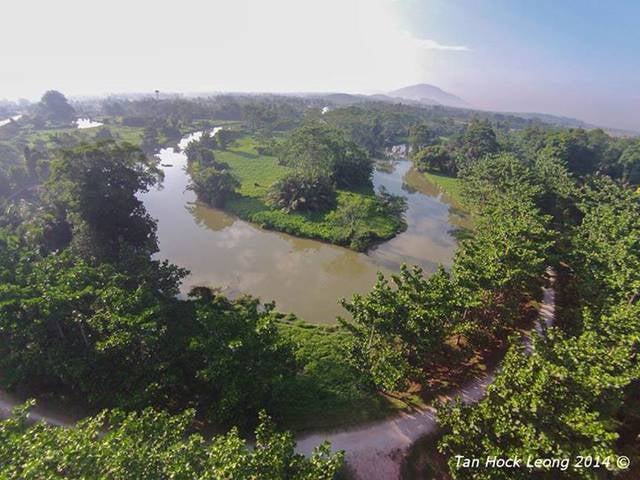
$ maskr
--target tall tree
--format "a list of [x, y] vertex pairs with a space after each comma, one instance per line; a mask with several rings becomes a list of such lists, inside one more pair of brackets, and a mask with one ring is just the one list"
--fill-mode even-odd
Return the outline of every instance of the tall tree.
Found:
[[640, 140], [636, 139], [633, 143], [628, 146], [622, 153], [618, 161], [620, 165], [622, 172], [621, 172], [623, 180], [633, 185], [640, 185]]
[[58, 91], [54, 90], [48, 90], [42, 97], [37, 107], [37, 111], [46, 120], [55, 124], [66, 124], [70, 123], [75, 119], [76, 115], [74, 108], [68, 103], [68, 101], [64, 95]]
[[370, 184], [373, 166], [366, 153], [354, 142], [347, 138], [341, 130], [321, 122], [313, 122], [296, 129], [286, 141], [282, 148], [281, 163], [310, 174], [329, 176], [338, 186], [348, 188]]
[[640, 195], [604, 176], [586, 187], [580, 206], [582, 220], [575, 230], [571, 260], [580, 281], [580, 292], [585, 302], [598, 308], [620, 301], [632, 302], [640, 299]]
[[[610, 314], [595, 321], [579, 337], [565, 338], [559, 334], [552, 334], [546, 342], [538, 341], [533, 352], [528, 356], [521, 346], [513, 347], [504, 359], [499, 373], [487, 392], [487, 396], [476, 405], [451, 404], [440, 407], [438, 419], [446, 431], [439, 448], [448, 455], [451, 474], [456, 479], [509, 480], [513, 479], [548, 478], [593, 479], [595, 470], [588, 468], [574, 468], [578, 455], [601, 459], [603, 472], [616, 469], [616, 448], [615, 413], [622, 403], [622, 390], [640, 376], [634, 345], [640, 332], [640, 310], [637, 306], [621, 305]], [[521, 458], [520, 468], [487, 468], [482, 464], [477, 468], [460, 468], [456, 455], [468, 458]], [[567, 469], [544, 467], [533, 469], [525, 465], [528, 457], [535, 459], [544, 458], [568, 459]]]
[[391, 276], [392, 284], [380, 274], [374, 288], [365, 296], [357, 295], [349, 302], [343, 300], [342, 304], [353, 317], [352, 322], [340, 321], [353, 334], [350, 355], [354, 365], [366, 374], [374, 385], [383, 390], [390, 391], [403, 390], [409, 380], [421, 379], [421, 367], [429, 356], [441, 350], [447, 337], [453, 334], [459, 325], [463, 302], [448, 273], [441, 268], [427, 279], [421, 269], [402, 266], [400, 274]]
[[423, 123], [422, 123], [411, 126], [409, 129], [409, 144], [412, 150], [412, 152], [416, 153], [421, 149], [431, 144], [434, 139], [434, 135], [432, 131], [429, 126]]
[[495, 133], [489, 122], [486, 120], [473, 119], [467, 126], [459, 142], [458, 150], [460, 154], [458, 169], [462, 168], [466, 165], [474, 162], [486, 156], [498, 153], [499, 147]]
[[583, 129], [571, 129], [558, 132], [551, 135], [546, 139], [546, 143], [541, 153], [557, 158], [563, 162], [568, 170], [574, 174], [580, 176], [584, 176], [595, 172], [599, 165], [602, 159], [599, 155], [600, 151], [591, 144], [589, 135]]
[[71, 226], [74, 233], [73, 246], [86, 257], [95, 257], [99, 259], [117, 259], [130, 254], [148, 255], [157, 251], [157, 242], [155, 234], [155, 224], [136, 195], [147, 190], [158, 181], [160, 173], [157, 167], [157, 160], [145, 156], [139, 149], [128, 144], [118, 144], [112, 141], [88, 145], [82, 145], [74, 149], [62, 151], [52, 163], [50, 177], [46, 185], [46, 195], [49, 201], [63, 212], [65, 219]]

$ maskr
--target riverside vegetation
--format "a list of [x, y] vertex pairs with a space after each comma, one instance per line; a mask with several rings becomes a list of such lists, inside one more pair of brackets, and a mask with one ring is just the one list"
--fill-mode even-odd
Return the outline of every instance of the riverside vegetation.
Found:
[[[364, 251], [374, 243], [391, 238], [405, 227], [403, 216], [404, 208], [403, 199], [384, 192], [375, 193], [371, 184], [373, 165], [366, 152], [339, 130], [323, 123], [315, 122], [301, 126], [279, 142], [275, 141], [266, 146], [250, 136], [223, 130], [214, 138], [205, 135], [187, 149], [194, 189], [202, 200], [212, 205], [222, 207], [240, 217], [266, 228], [278, 230], [298, 236], [318, 239]], [[223, 147], [217, 139], [222, 132], [237, 138]]]
[[[208, 288], [195, 288], [187, 299], [176, 296], [184, 270], [152, 258], [157, 249], [156, 226], [136, 195], [152, 187], [161, 175], [155, 161], [134, 145], [114, 139], [72, 133], [61, 150], [48, 141], [35, 147], [25, 137], [69, 122], [68, 110], [56, 95], [53, 104], [44, 98], [3, 145], [14, 157], [2, 156], [0, 250], [0, 380], [5, 387], [80, 402], [100, 413], [65, 431], [26, 423], [24, 409], [0, 424], [0, 475], [7, 478], [100, 478], [107, 470], [113, 478], [335, 478], [343, 460], [325, 444], [308, 460], [295, 454], [291, 434], [276, 433], [264, 410], [285, 426], [312, 428], [312, 418], [324, 415], [339, 422], [361, 410], [364, 420], [392, 412], [404, 402], [423, 402], [457, 380], [453, 372], [483, 363], [482, 352], [508, 349], [501, 369], [486, 398], [474, 406], [457, 403], [439, 408], [443, 434], [439, 447], [454, 478], [531, 478], [528, 470], [495, 471], [455, 470], [455, 454], [479, 457], [489, 455], [629, 455], [637, 463], [638, 391], [640, 376], [637, 348], [640, 338], [640, 199], [634, 174], [640, 163], [636, 139], [614, 139], [600, 131], [559, 130], [542, 126], [513, 130], [479, 119], [449, 124], [431, 110], [382, 105], [339, 108], [310, 119], [298, 100], [243, 100], [239, 110], [222, 101], [106, 101], [99, 111], [120, 126], [132, 111], [143, 112], [138, 143], [154, 138], [153, 125], [175, 126], [178, 132], [215, 123], [212, 111], [247, 128], [204, 140], [190, 148], [193, 187], [233, 211], [235, 202], [256, 202], [264, 212], [288, 216], [309, 200], [326, 203], [334, 187], [338, 212], [342, 195], [359, 195], [398, 217], [403, 205], [392, 197], [376, 196], [366, 184], [366, 155], [385, 145], [381, 138], [418, 138], [414, 152], [418, 166], [443, 172], [447, 163], [426, 163], [421, 152], [431, 141], [454, 148], [455, 175], [460, 177], [461, 196], [474, 214], [474, 231], [460, 243], [451, 271], [439, 270], [427, 279], [419, 269], [406, 267], [389, 279], [381, 276], [370, 292], [342, 301], [351, 316], [332, 327], [313, 327], [246, 296], [230, 299]], [[511, 336], [523, 328], [539, 296], [547, 266], [556, 267], [559, 313], [557, 326], [535, 341], [534, 353], [526, 355]], [[190, 430], [206, 424], [249, 431], [257, 423], [255, 450], [249, 450], [235, 429], [208, 442]], [[568, 470], [566, 478], [593, 478], [589, 470]], [[277, 155], [258, 154], [264, 146], [284, 149]], [[352, 243], [358, 230], [352, 225], [343, 241]], [[253, 174], [247, 161], [255, 162], [265, 171]], [[307, 222], [319, 213], [312, 210], [299, 215]], [[541, 471], [542, 478], [556, 478], [557, 471]], [[614, 476], [615, 466], [601, 474]]]

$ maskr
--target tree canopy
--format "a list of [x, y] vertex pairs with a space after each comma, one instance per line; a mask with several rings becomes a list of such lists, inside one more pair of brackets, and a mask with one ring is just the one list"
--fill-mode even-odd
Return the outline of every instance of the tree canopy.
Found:
[[322, 122], [313, 122], [294, 130], [281, 147], [280, 162], [295, 169], [315, 175], [321, 175], [328, 176], [339, 187], [350, 188], [370, 184], [373, 166], [367, 154], [356, 143], [349, 139], [338, 129]]
[[240, 480], [253, 478], [287, 480], [332, 480], [343, 464], [343, 453], [331, 454], [328, 444], [319, 445], [309, 459], [295, 452], [295, 441], [290, 433], [277, 432], [269, 417], [262, 413], [256, 432], [255, 448], [251, 448], [240, 436], [237, 429], [232, 429], [228, 434], [215, 436], [209, 443], [201, 435], [190, 432], [194, 419], [193, 409], [177, 415], [146, 409], [138, 413], [128, 413], [118, 410], [102, 412], [96, 416], [84, 420], [74, 427], [62, 428], [40, 424], [28, 426], [26, 416], [27, 408], [21, 408], [9, 419], [0, 422], [0, 476], [9, 480], [34, 480], [44, 478], [79, 478], [94, 480], [108, 478], [116, 480], [162, 480], [166, 479], [201, 480], [227, 479]]
[[66, 124], [70, 123], [75, 119], [76, 115], [74, 108], [69, 103], [66, 97], [58, 91], [54, 90], [48, 90], [42, 97], [37, 107], [37, 113], [42, 116], [44, 120], [54, 124]]

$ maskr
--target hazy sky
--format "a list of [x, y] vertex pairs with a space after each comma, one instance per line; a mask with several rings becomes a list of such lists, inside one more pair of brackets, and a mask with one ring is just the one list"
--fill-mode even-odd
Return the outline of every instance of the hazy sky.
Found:
[[419, 82], [431, 83], [458, 95], [477, 108], [557, 113], [615, 127], [640, 129], [640, 1], [552, 0], [206, 0], [156, 1], [22, 0], [3, 4], [3, 40], [0, 44], [0, 98], [36, 98], [51, 87], [70, 95], [140, 91], [313, 91], [380, 92]]

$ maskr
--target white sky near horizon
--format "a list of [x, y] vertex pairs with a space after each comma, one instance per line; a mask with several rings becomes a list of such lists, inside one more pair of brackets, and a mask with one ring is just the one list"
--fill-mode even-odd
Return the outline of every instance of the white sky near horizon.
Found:
[[[473, 107], [512, 111], [536, 111], [575, 116], [591, 122], [640, 129], [630, 104], [611, 107], [607, 96], [592, 95], [590, 108], [584, 107], [584, 92], [572, 91], [569, 81], [541, 83], [533, 81], [541, 72], [532, 65], [530, 71], [500, 63], [501, 53], [492, 54], [472, 29], [446, 28], [453, 19], [435, 0], [185, 0], [180, 2], [137, 0], [92, 1], [88, 0], [22, 0], [9, 2], [2, 6], [2, 42], [0, 46], [0, 99], [39, 98], [46, 89], [57, 89], [69, 96], [161, 91], [190, 93], [220, 91], [298, 92], [329, 91], [377, 93], [420, 82], [432, 83], [467, 100]], [[410, 28], [412, 11], [419, 25], [429, 25], [420, 15], [424, 15], [440, 28]], [[472, 4], [458, 1], [450, 4], [468, 10]], [[485, 60], [493, 58], [497, 61], [485, 69]]]
[[420, 81], [419, 55], [429, 48], [402, 30], [394, 13], [392, 0], [282, 0], [272, 1], [242, 0], [184, 1], [180, 3], [114, 0], [107, 2], [72, 1], [38, 2], [23, 0], [3, 7], [7, 27], [2, 33], [0, 76], [0, 98], [38, 98], [47, 88], [56, 88], [71, 95], [159, 90], [174, 91], [345, 91], [372, 92], [395, 88]]

